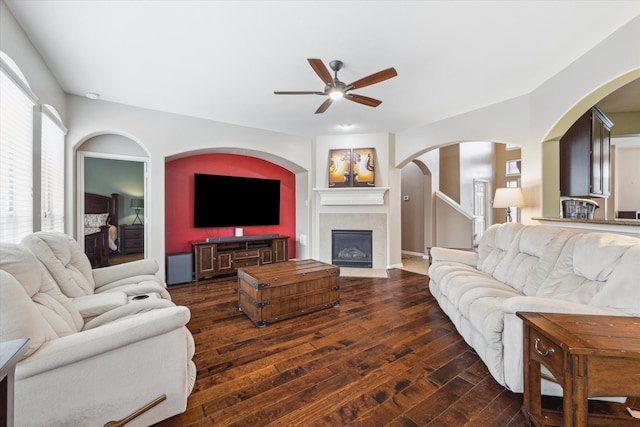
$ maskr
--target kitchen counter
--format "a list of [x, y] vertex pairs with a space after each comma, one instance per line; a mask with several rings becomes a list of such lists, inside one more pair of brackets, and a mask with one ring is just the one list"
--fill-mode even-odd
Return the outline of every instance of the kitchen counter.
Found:
[[624, 234], [628, 234], [640, 237], [640, 220], [626, 219], [614, 219], [610, 220], [600, 219], [575, 219], [565, 218], [543, 217], [535, 217], [531, 220], [539, 221], [541, 224], [552, 225], [562, 227], [581, 229], [592, 231], [603, 231]]

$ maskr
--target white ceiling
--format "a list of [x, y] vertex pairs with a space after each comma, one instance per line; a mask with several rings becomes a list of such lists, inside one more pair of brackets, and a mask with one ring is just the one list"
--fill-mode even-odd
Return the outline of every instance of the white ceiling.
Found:
[[[311, 136], [344, 133], [397, 132], [529, 93], [640, 13], [640, 1], [217, 1], [5, 0], [7, 4], [66, 92], [78, 95], [97, 91], [103, 100], [286, 133]], [[273, 95], [274, 90], [322, 90], [324, 85], [305, 60], [310, 57], [321, 58], [326, 63], [339, 58], [345, 65], [338, 77], [347, 83], [392, 66], [396, 68], [398, 77], [352, 92], [382, 100], [380, 107], [372, 108], [344, 100], [335, 103], [322, 115], [313, 114], [325, 97], [315, 95], [295, 96]], [[339, 125], [353, 125], [345, 131]]]

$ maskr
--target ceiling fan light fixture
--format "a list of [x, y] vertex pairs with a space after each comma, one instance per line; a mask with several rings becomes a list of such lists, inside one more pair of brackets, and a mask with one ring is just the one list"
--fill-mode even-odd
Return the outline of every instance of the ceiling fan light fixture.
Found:
[[333, 88], [328, 92], [328, 95], [332, 100], [336, 100], [340, 99], [344, 97], [344, 93], [341, 89], [337, 88]]

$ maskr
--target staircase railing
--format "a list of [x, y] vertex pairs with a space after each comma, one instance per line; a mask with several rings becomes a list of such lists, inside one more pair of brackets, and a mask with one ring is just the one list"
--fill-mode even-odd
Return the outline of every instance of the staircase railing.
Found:
[[450, 248], [462, 248], [469, 249], [474, 247], [474, 217], [468, 213], [454, 200], [440, 191], [435, 191], [435, 215], [434, 246]]

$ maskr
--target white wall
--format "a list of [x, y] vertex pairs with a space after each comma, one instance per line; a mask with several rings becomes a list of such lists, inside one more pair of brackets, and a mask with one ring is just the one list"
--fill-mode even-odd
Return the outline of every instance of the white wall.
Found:
[[396, 165], [400, 167], [429, 149], [453, 142], [480, 140], [515, 144], [522, 147], [522, 170], [521, 181], [527, 207], [522, 209], [522, 222], [530, 224], [532, 217], [540, 216], [542, 208], [542, 142], [561, 136], [579, 115], [605, 96], [630, 81], [640, 77], [640, 56], [637, 52], [637, 42], [640, 38], [640, 17], [636, 17], [593, 49], [530, 93], [454, 117], [396, 134]]
[[0, 1], [0, 49], [12, 58], [24, 74], [32, 90], [38, 97], [38, 104], [50, 104], [56, 109], [65, 125], [68, 127], [64, 92], [41, 57], [22, 30], [4, 2]]
[[[304, 138], [161, 112], [129, 106], [67, 95], [67, 108], [69, 116], [67, 142], [67, 161], [72, 167], [66, 168], [71, 172], [67, 187], [67, 194], [75, 194], [77, 171], [75, 151], [86, 140], [100, 134], [119, 134], [134, 140], [148, 153], [148, 182], [145, 210], [146, 225], [149, 232], [146, 243], [149, 250], [146, 256], [155, 259], [160, 266], [160, 272], [164, 275], [165, 253], [165, 160], [179, 156], [207, 152], [227, 152], [252, 155], [271, 161], [284, 167], [297, 174], [307, 174], [311, 167], [311, 142]], [[296, 186], [296, 198], [301, 201], [309, 198], [308, 187]], [[302, 230], [309, 229], [304, 219], [308, 216], [305, 210], [296, 216]], [[67, 200], [70, 222], [76, 215], [75, 200]], [[75, 230], [74, 223], [69, 223], [66, 230]]]
[[320, 136], [316, 138], [314, 149], [314, 176], [312, 180], [314, 188], [328, 188], [329, 150], [334, 149], [365, 148], [376, 148], [375, 181], [375, 187], [391, 187], [385, 196], [385, 205], [351, 206], [321, 206], [320, 201], [320, 196], [315, 194], [312, 201], [312, 226], [313, 244], [310, 256], [317, 259], [326, 252], [326, 248], [321, 247], [321, 238], [320, 215], [325, 214], [382, 214], [386, 216], [385, 237], [385, 246], [383, 260], [374, 260], [374, 268], [387, 268], [401, 264], [401, 241], [400, 237], [401, 230], [400, 197], [401, 177], [400, 170], [393, 166], [394, 161], [393, 152], [394, 136], [386, 133], [327, 136]]
[[[542, 142], [560, 136], [580, 114], [604, 96], [631, 80], [640, 77], [640, 57], [637, 53], [637, 42], [640, 38], [640, 17], [635, 18], [600, 44], [530, 93], [454, 117], [400, 132], [395, 135], [319, 137], [316, 143], [305, 138], [137, 108], [128, 106], [65, 95], [51, 72], [18, 25], [4, 3], [0, 1], [0, 49], [9, 55], [22, 70], [41, 103], [51, 104], [58, 112], [69, 130], [66, 149], [67, 175], [66, 195], [75, 194], [76, 169], [74, 149], [88, 138], [106, 133], [123, 135], [134, 140], [149, 153], [149, 206], [150, 256], [157, 260], [164, 273], [164, 163], [167, 158], [214, 151], [254, 154], [285, 167], [297, 174], [309, 174], [306, 188], [301, 184], [297, 190], [297, 199], [313, 201], [309, 190], [326, 182], [325, 174], [329, 148], [340, 148], [351, 142], [367, 147], [376, 147], [380, 161], [379, 185], [392, 187], [387, 196], [390, 204], [384, 211], [389, 215], [388, 232], [390, 236], [400, 236], [400, 168], [412, 159], [431, 149], [448, 143], [480, 140], [516, 144], [522, 147], [523, 170], [521, 178], [527, 204], [522, 213], [523, 222], [530, 222], [530, 218], [541, 214]], [[400, 264], [400, 239], [394, 237], [388, 247], [388, 265]], [[66, 205], [67, 231], [72, 232], [76, 213], [74, 197], [67, 197]], [[318, 218], [306, 208], [299, 210], [303, 230], [307, 218]], [[312, 241], [318, 229], [307, 231]], [[438, 174], [432, 169], [434, 180]]]

